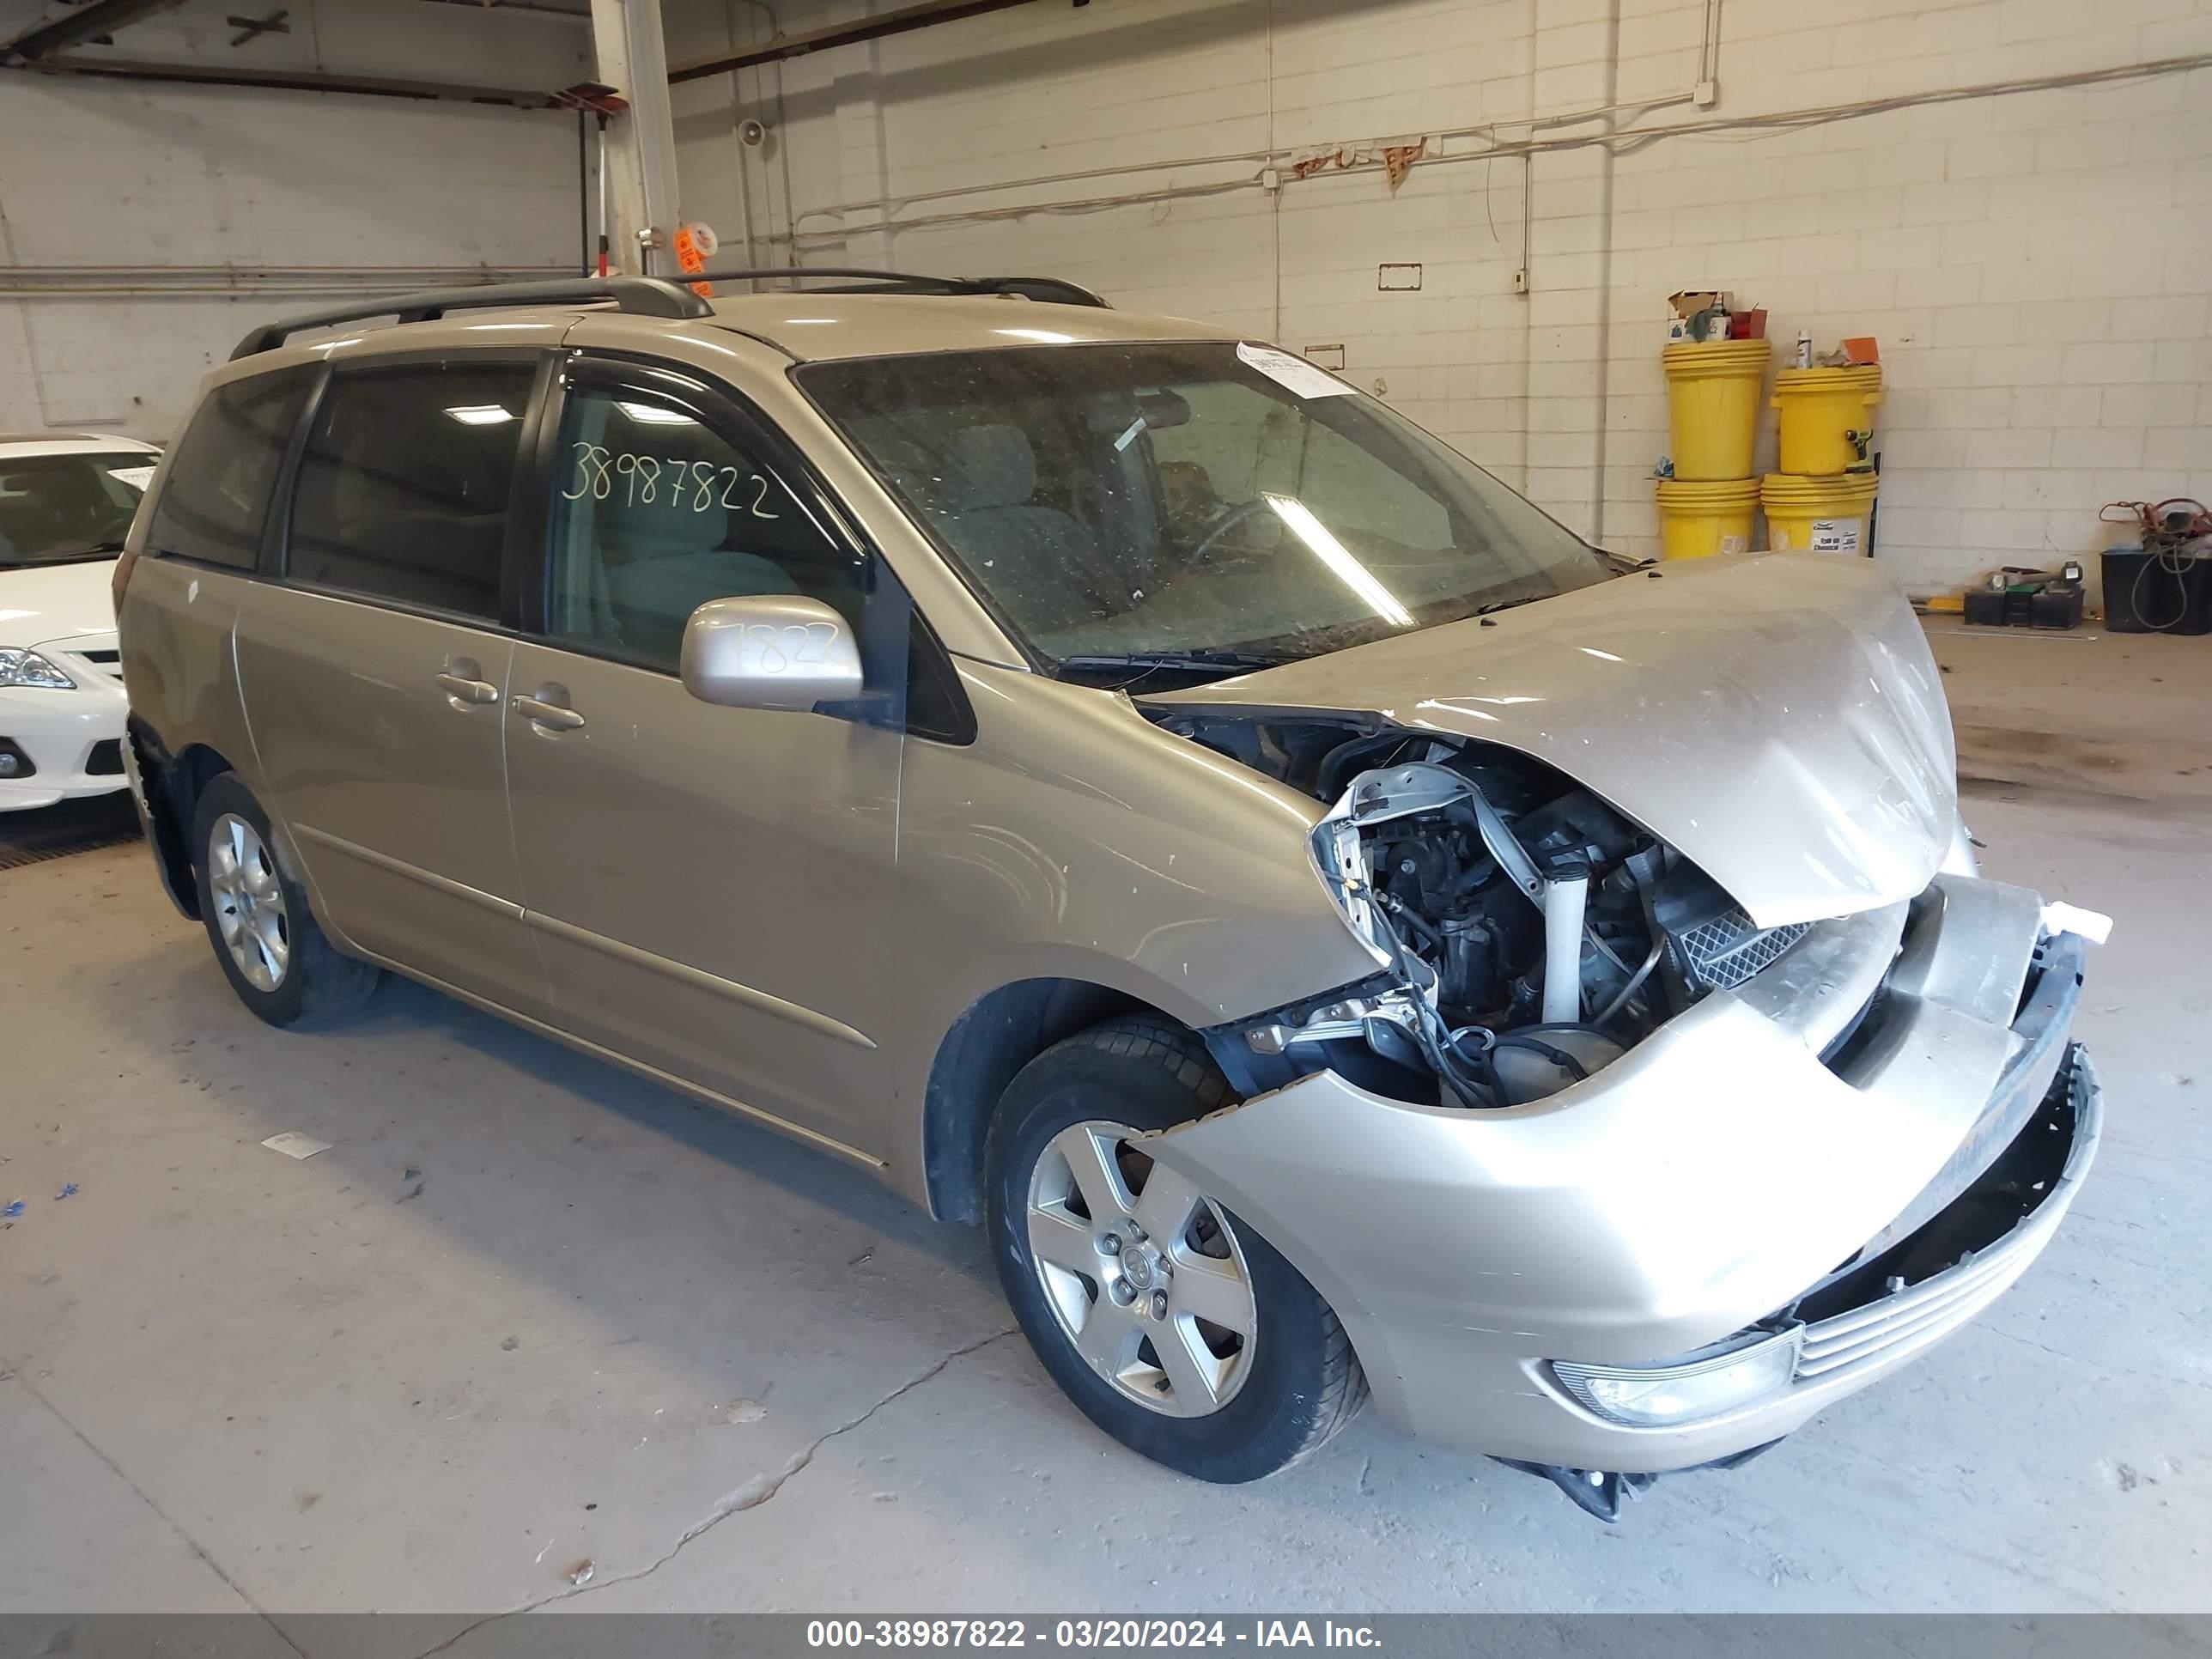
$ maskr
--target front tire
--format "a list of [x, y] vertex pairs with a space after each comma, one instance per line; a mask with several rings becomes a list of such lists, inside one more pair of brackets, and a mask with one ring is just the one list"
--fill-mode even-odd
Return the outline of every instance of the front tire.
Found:
[[1024, 1067], [1006, 1091], [987, 1151], [988, 1231], [1007, 1300], [1040, 1360], [1076, 1405], [1107, 1433], [1150, 1459], [1202, 1480], [1229, 1485], [1263, 1478], [1313, 1453], [1355, 1415], [1367, 1392], [1356, 1358], [1334, 1312], [1303, 1276], [1248, 1225], [1145, 1152], [1142, 1132], [1166, 1129], [1231, 1103], [1233, 1093], [1196, 1036], [1156, 1017], [1109, 1020], [1058, 1043]]
[[252, 793], [234, 773], [225, 773], [208, 782], [197, 804], [191, 836], [198, 907], [218, 962], [240, 1000], [263, 1021], [278, 1027], [317, 1024], [353, 1012], [366, 1002], [381, 980], [381, 969], [336, 951], [314, 921], [303, 890], [281, 868], [268, 818]]

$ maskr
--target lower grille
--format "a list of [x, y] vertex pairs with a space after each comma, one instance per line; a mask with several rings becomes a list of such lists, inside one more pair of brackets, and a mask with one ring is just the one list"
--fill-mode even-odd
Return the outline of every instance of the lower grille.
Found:
[[1793, 924], [1765, 930], [1759, 929], [1746, 913], [1739, 908], [1674, 936], [1686, 973], [1704, 990], [1729, 990], [1741, 985], [1773, 963], [1810, 930], [1810, 923]]
[[[2094, 1071], [2077, 1047], [2072, 1048], [2033, 1115], [1982, 1177], [1918, 1232], [1808, 1297], [1799, 1310], [1807, 1317], [1796, 1376], [1802, 1382], [1879, 1364], [1902, 1349], [1924, 1346], [1966, 1322], [2006, 1289], [2039, 1251], [2086, 1164], [2084, 1131], [2093, 1145], [2100, 1113]], [[1870, 1300], [1829, 1311], [1835, 1301], [1849, 1302], [1869, 1279], [1894, 1287]], [[1956, 1259], [1930, 1273], [1929, 1257]], [[2044, 1213], [2063, 1194], [2054, 1212]]]
[[92, 748], [85, 767], [86, 775], [98, 776], [124, 775], [125, 769], [119, 739], [106, 739], [95, 744]]

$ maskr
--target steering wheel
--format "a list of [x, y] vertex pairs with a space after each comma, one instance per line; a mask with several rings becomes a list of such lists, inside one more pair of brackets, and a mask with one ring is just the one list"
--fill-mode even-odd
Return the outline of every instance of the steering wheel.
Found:
[[1266, 496], [1260, 496], [1249, 501], [1231, 505], [1218, 514], [1186, 556], [1186, 562], [1192, 567], [1200, 563], [1228, 532], [1270, 504]]

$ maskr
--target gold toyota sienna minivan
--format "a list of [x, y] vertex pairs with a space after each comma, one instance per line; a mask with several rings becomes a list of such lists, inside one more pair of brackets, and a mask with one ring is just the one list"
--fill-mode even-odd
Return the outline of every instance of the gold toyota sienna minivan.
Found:
[[1298, 357], [1200, 324], [1124, 313], [1049, 278], [938, 280], [837, 271], [836, 284], [714, 300], [645, 277], [419, 294], [264, 326], [216, 373], [154, 482], [116, 575], [133, 783], [161, 875], [249, 1009], [278, 1026], [344, 1016], [391, 971], [796, 1136], [988, 1232], [1008, 1298], [1044, 1367], [1097, 1425], [1138, 1452], [1206, 1480], [1261, 1477], [1321, 1445], [1371, 1394], [1393, 1426], [1537, 1472], [1605, 1517], [1659, 1472], [1736, 1462], [1942, 1340], [2004, 1290], [2051, 1240], [2094, 1153], [2101, 1097], [2069, 1027], [2096, 916], [1976, 873], [1941, 682], [1909, 608], [1865, 559], [1750, 555], [1644, 568], [1595, 550], [1398, 414]]

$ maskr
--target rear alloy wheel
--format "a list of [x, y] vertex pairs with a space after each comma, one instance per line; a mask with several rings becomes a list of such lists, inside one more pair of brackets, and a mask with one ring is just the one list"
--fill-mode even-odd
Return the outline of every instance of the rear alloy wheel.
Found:
[[1029, 1063], [1007, 1088], [991, 1129], [986, 1166], [988, 1233], [1005, 1292], [1040, 1360], [1076, 1405], [1115, 1439], [1165, 1466], [1211, 1482], [1236, 1483], [1265, 1477], [1318, 1449], [1358, 1410], [1365, 1382], [1337, 1317], [1298, 1271], [1224, 1206], [1151, 1154], [1152, 1135], [1232, 1103], [1235, 1097], [1196, 1036], [1156, 1017], [1127, 1017], [1075, 1034]]
[[279, 862], [268, 817], [244, 781], [228, 771], [213, 779], [199, 792], [191, 839], [199, 912], [220, 964], [239, 998], [259, 1018], [273, 1025], [288, 1026], [337, 1017], [358, 1008], [376, 988], [382, 973], [375, 965], [342, 955], [331, 945], [313, 915], [304, 893]]
[[208, 886], [214, 902], [212, 920], [239, 972], [258, 990], [273, 994], [283, 982], [290, 962], [290, 934], [283, 887], [273, 857], [257, 829], [233, 811], [219, 816], [211, 830], [208, 854]]

